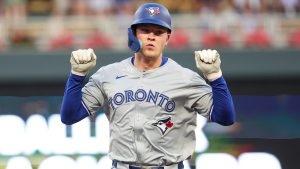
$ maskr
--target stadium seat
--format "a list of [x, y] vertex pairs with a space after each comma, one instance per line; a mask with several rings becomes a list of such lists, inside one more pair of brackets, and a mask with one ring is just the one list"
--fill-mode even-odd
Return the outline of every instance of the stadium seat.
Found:
[[220, 32], [218, 33], [210, 31], [208, 31], [200, 35], [200, 42], [201, 42], [203, 47], [207, 48], [222, 47], [229, 47], [231, 42], [230, 38], [228, 34], [229, 33], [224, 32]]
[[281, 169], [281, 166], [279, 161], [274, 155], [267, 153], [263, 153], [257, 152], [259, 153], [244, 153], [240, 155], [238, 159], [239, 169]]
[[291, 47], [293, 47], [300, 48], [300, 29], [297, 30], [293, 32], [293, 33], [288, 36], [288, 42]]
[[189, 45], [189, 40], [188, 36], [184, 30], [178, 29], [174, 31], [173, 31], [171, 35], [170, 39], [168, 43], [168, 45], [170, 48], [177, 49], [187, 48]]
[[20, 156], [15, 156], [17, 157], [12, 157], [8, 160], [6, 165], [6, 169], [32, 169], [32, 167], [31, 163], [26, 157]]
[[[223, 153], [207, 153], [199, 155], [196, 159], [196, 169], [238, 169], [238, 164], [236, 158], [231, 155]], [[252, 169], [254, 169], [253, 167]]]
[[266, 31], [262, 28], [264, 27], [259, 27], [254, 30], [254, 31], [249, 33], [245, 35], [245, 38], [244, 43], [246, 47], [253, 47], [266, 48], [271, 46], [270, 38]]
[[7, 46], [6, 45], [2, 39], [0, 39], [0, 51], [4, 51], [5, 50]]
[[51, 50], [60, 49], [65, 49], [72, 48], [74, 44], [74, 38], [72, 33], [65, 31], [66, 32], [62, 32], [59, 36], [53, 37], [55, 38], [50, 39], [49, 45], [49, 49]]
[[60, 155], [56, 155], [47, 158], [42, 161], [37, 169], [77, 169], [77, 167], [78, 167], [76, 163], [72, 158], [65, 156]]
[[85, 48], [111, 48], [112, 46], [112, 41], [104, 34], [98, 31], [94, 32], [86, 38], [84, 44]]

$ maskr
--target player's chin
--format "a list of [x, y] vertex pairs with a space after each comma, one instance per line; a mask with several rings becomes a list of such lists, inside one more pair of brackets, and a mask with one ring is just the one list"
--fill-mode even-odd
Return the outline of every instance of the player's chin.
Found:
[[148, 49], [144, 49], [143, 52], [144, 55], [148, 57], [156, 57], [160, 56], [160, 51], [158, 50]]

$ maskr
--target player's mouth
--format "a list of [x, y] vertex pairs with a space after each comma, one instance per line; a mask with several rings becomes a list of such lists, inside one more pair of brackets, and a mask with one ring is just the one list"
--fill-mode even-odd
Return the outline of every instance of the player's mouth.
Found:
[[155, 48], [155, 45], [153, 44], [147, 44], [146, 47], [151, 48]]

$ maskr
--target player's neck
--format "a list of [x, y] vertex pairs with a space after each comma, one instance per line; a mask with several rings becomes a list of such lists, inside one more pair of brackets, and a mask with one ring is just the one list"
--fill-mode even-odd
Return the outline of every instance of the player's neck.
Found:
[[162, 62], [162, 56], [156, 57], [148, 57], [141, 55], [140, 55], [136, 53], [135, 55], [134, 62], [134, 66], [138, 68], [138, 69], [142, 71], [146, 71], [157, 68], [158, 66], [159, 68]]

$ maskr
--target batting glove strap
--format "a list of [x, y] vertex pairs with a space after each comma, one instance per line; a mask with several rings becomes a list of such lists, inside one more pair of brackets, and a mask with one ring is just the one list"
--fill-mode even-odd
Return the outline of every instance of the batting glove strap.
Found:
[[205, 75], [204, 75], [208, 80], [212, 82], [213, 81], [214, 81], [222, 76], [222, 72], [220, 69], [220, 71], [212, 73]]

